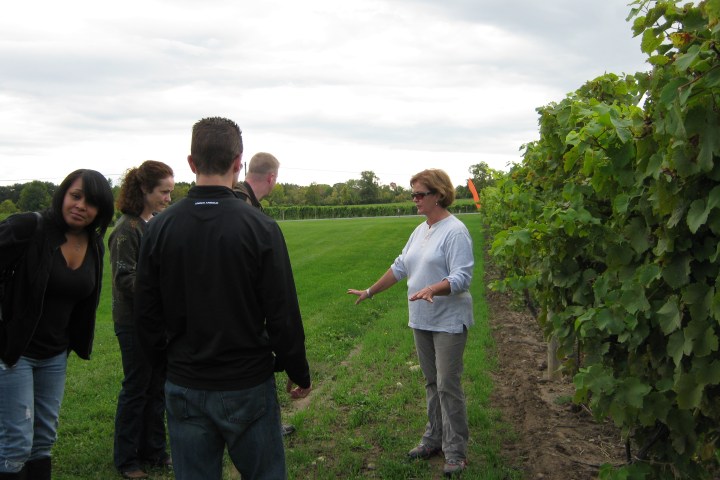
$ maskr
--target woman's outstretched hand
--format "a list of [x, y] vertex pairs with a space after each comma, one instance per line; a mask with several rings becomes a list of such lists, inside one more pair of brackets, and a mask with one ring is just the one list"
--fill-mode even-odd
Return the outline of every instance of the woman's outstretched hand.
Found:
[[360, 303], [362, 301], [371, 298], [371, 296], [369, 295], [367, 290], [348, 289], [346, 294], [350, 294], [358, 296], [358, 298], [355, 302], [356, 305]]

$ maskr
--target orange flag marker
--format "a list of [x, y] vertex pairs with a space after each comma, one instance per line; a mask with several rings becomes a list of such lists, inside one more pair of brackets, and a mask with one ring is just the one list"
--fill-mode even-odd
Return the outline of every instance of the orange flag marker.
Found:
[[468, 187], [471, 192], [475, 202], [477, 208], [479, 211], [481, 207], [478, 193], [472, 179], [468, 179]]

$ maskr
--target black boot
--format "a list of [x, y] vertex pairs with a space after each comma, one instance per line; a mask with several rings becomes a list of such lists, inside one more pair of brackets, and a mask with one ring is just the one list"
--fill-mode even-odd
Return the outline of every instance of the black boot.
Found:
[[44, 457], [39, 459], [26, 462], [27, 480], [51, 480], [51, 457]]
[[19, 472], [13, 473], [6, 473], [0, 472], [0, 480], [27, 480], [26, 471], [26, 467], [22, 467], [24, 468]]

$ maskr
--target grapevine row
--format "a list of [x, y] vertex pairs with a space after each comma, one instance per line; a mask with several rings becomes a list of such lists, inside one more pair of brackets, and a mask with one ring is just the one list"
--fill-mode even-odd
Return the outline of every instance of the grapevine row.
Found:
[[636, 0], [629, 16], [653, 70], [631, 75], [606, 74], [591, 81], [558, 102], [539, 108], [540, 139], [524, 146], [523, 159], [495, 187], [483, 190], [483, 210], [493, 238], [492, 255], [506, 275], [492, 287], [530, 293], [547, 337], [557, 339], [565, 369], [573, 375], [577, 402], [587, 403], [598, 418], [610, 418], [621, 428], [630, 452], [627, 465], [602, 467], [601, 478], [711, 478], [718, 473], [717, 441], [720, 436], [720, 262], [720, 0], [683, 4], [672, 1]]

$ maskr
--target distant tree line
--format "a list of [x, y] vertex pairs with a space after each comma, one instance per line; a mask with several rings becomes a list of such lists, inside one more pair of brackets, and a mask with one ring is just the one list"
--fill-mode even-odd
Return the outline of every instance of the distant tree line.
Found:
[[[307, 186], [285, 183], [277, 183], [273, 190], [262, 202], [265, 207], [306, 206], [336, 206], [384, 204], [405, 202], [410, 200], [410, 189], [395, 184], [381, 185], [379, 179], [373, 171], [362, 171], [359, 179], [351, 179], [345, 182], [332, 185], [313, 183]], [[0, 186], [0, 214], [10, 214], [23, 211], [37, 211], [48, 207], [57, 188], [53, 183], [35, 180], [24, 184], [17, 183], [9, 186]], [[478, 191], [493, 185], [504, 173], [490, 168], [484, 161], [470, 167], [468, 171]], [[193, 183], [177, 182], [172, 197], [174, 202], [184, 198]], [[455, 196], [459, 199], [472, 198], [467, 185], [457, 185]], [[120, 187], [109, 180], [115, 195]]]
[[[345, 182], [332, 185], [312, 183], [308, 186], [301, 186], [293, 184], [280, 183], [276, 184], [273, 190], [262, 202], [267, 207], [296, 206], [330, 206], [369, 205], [406, 202], [411, 200], [410, 189], [393, 183], [386, 185], [381, 185], [378, 178], [373, 171], [363, 171], [359, 179], [352, 179]], [[470, 167], [468, 171], [478, 191], [493, 185], [505, 172], [492, 169], [484, 161]], [[460, 199], [471, 198], [471, 194], [467, 184], [456, 186], [456, 198]]]

